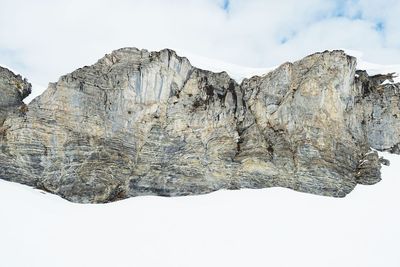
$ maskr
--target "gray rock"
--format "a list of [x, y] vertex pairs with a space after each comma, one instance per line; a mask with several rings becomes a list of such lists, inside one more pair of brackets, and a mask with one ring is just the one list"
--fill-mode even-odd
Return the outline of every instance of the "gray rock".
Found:
[[[372, 184], [379, 181], [381, 161], [376, 152], [371, 152], [371, 148], [399, 153], [399, 85], [381, 85], [384, 76], [369, 77], [366, 72], [356, 72], [356, 59], [338, 51], [317, 53], [293, 63], [286, 63], [264, 76], [245, 79], [240, 86], [224, 72], [215, 73], [195, 68], [185, 59], [168, 49], [157, 52], [150, 52], [133, 48], [123, 48], [108, 54], [93, 65], [84, 67], [62, 77], [19, 113], [7, 113], [2, 127], [6, 129], [0, 140], [0, 178], [34, 186], [59, 195], [71, 201], [88, 203], [113, 201], [133, 196], [148, 195], [176, 196], [206, 193], [221, 189], [258, 188], [281, 186], [304, 192], [342, 198], [358, 184]], [[9, 92], [18, 88], [1, 80], [1, 99], [8, 99]], [[19, 106], [27, 93], [20, 93], [17, 97]]]
[[399, 98], [400, 92], [400, 88], [399, 84], [389, 84], [381, 85], [386, 80], [393, 80], [393, 74], [383, 75], [376, 75], [371, 77], [364, 71], [357, 71], [359, 78], [356, 79], [356, 86], [360, 91], [360, 95], [358, 108], [361, 109], [364, 116], [362, 122], [367, 136], [367, 140], [371, 147], [383, 151], [388, 151], [393, 153], [400, 154], [400, 121], [399, 117], [400, 105]]
[[24, 109], [26, 108], [22, 101], [23, 99], [31, 93], [31, 84], [27, 82], [27, 80], [22, 78], [20, 75], [16, 75], [9, 70], [0, 66], [0, 121], [0, 126], [1, 128], [6, 118], [8, 113], [14, 113], [20, 109]]

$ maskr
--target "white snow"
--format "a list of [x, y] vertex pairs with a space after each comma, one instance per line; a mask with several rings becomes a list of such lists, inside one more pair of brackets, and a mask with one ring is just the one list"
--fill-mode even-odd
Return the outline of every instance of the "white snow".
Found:
[[392, 84], [394, 84], [394, 82], [392, 82], [387, 79], [382, 83], [381, 84], [381, 85]]
[[239, 83], [245, 78], [249, 78], [253, 76], [261, 76], [266, 74], [276, 68], [277, 66], [273, 67], [257, 68], [245, 67], [225, 62], [193, 54], [185, 52], [183, 53], [179, 53], [179, 55], [183, 55], [188, 58], [192, 66], [202, 69], [209, 70], [215, 72], [220, 72], [225, 71], [234, 79]]
[[222, 191], [200, 196], [170, 198], [158, 197], [139, 197], [108, 204], [89, 205], [73, 204], [53, 195], [21, 185], [0, 180], [0, 266], [11, 267], [27, 266], [31, 267], [144, 266], [312, 266], [375, 266], [400, 267], [400, 217], [399, 213], [400, 193], [400, 156], [381, 153], [391, 161], [391, 167], [383, 167], [383, 181], [373, 186], [359, 186], [345, 198], [339, 199], [311, 195], [280, 188], [273, 188], [257, 190]]

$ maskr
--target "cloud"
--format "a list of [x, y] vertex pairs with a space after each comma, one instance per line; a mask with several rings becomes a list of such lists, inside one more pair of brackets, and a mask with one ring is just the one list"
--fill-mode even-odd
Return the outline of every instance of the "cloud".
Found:
[[118, 0], [111, 1], [101, 0], [84, 1], [76, 0], [62, 1], [46, 0], [36, 1], [2, 0], [0, 12], [0, 65], [5, 64], [19, 71], [35, 84], [45, 85], [51, 81], [56, 81], [59, 76], [84, 65], [92, 64], [106, 53], [118, 48], [128, 46], [157, 50], [167, 47], [177, 50], [180, 54], [191, 53], [240, 65], [255, 67], [265, 67], [277, 65], [285, 61], [292, 61], [313, 52], [327, 49], [344, 48], [362, 51], [365, 59], [379, 63], [396, 63], [400, 61], [400, 2], [393, 0], [338, 0], [282, 0], [278, 1], [258, 0], [168, 0], [138, 1]]

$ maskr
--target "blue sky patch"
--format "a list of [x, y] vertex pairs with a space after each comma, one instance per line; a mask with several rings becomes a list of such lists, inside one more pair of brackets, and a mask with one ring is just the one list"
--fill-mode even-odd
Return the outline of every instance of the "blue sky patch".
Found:
[[223, 3], [222, 8], [226, 11], [228, 12], [230, 7], [230, 1], [228, 0], [224, 0]]
[[375, 26], [375, 30], [379, 32], [383, 32], [385, 30], [385, 26], [384, 22], [380, 21], [376, 23]]

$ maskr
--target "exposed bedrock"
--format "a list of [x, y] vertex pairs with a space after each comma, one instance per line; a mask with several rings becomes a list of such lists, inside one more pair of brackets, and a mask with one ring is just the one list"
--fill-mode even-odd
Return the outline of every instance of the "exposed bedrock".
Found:
[[133, 48], [123, 48], [108, 54], [93, 65], [84, 67], [62, 77], [55, 83], [51, 83], [46, 91], [27, 106], [21, 102], [30, 92], [30, 84], [5, 69], [0, 69], [0, 178], [33, 186], [59, 195], [71, 201], [88, 203], [112, 201], [133, 196], [147, 195], [175, 196], [207, 193], [221, 189], [258, 188], [278, 186], [315, 194], [337, 197], [344, 197], [358, 184], [374, 184], [380, 180], [380, 166], [383, 161], [373, 149], [400, 154], [400, 116], [399, 107], [400, 85], [384, 82], [393, 78], [391, 74], [369, 77], [365, 71], [356, 71], [356, 59], [339, 51], [328, 51], [311, 55], [294, 63], [286, 63], [267, 74], [246, 79], [239, 85], [224, 72], [215, 73], [193, 67], [188, 60], [167, 49], [159, 52], [150, 52]]
[[16, 75], [9, 70], [0, 66], [0, 127], [2, 126], [8, 114], [17, 112], [20, 110], [22, 111], [26, 108], [22, 100], [31, 93], [31, 84], [27, 82], [27, 80], [22, 78], [20, 75]]

